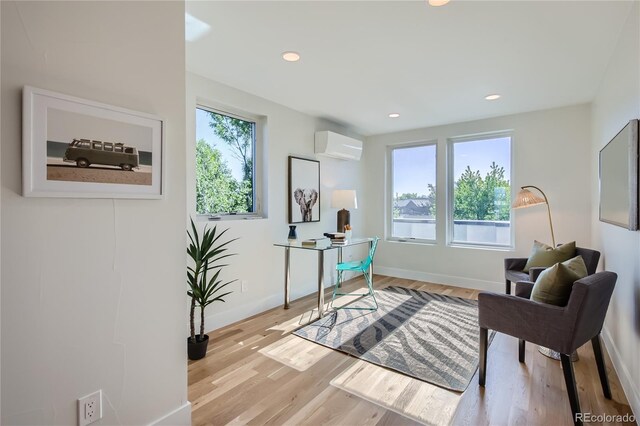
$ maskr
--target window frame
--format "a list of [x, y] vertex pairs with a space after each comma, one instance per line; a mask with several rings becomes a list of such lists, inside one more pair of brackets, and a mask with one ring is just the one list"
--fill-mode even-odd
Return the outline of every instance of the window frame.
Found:
[[509, 139], [510, 156], [509, 154], [510, 168], [509, 178], [510, 186], [509, 200], [511, 204], [513, 199], [514, 183], [514, 139], [513, 130], [502, 130], [447, 138], [446, 184], [446, 245], [450, 247], [461, 247], [478, 248], [509, 251], [514, 249], [515, 245], [515, 222], [513, 219], [513, 212], [510, 213], [510, 240], [509, 244], [498, 244], [454, 241], [454, 185], [455, 181], [454, 172], [454, 147], [455, 143], [478, 141], [508, 137]]
[[197, 208], [196, 204], [197, 196], [195, 190], [197, 178], [197, 174], [194, 173], [194, 178], [193, 185], [194, 189], [193, 208], [198, 219], [203, 221], [214, 219], [218, 220], [251, 219], [265, 218], [266, 216], [263, 206], [263, 190], [264, 186], [263, 167], [263, 151], [265, 143], [265, 133], [266, 117], [250, 113], [197, 98], [195, 103], [194, 114], [194, 127], [193, 154], [194, 170], [197, 159], [197, 152], [195, 148], [197, 141], [196, 131], [197, 121], [197, 110], [199, 109], [210, 112], [253, 123], [253, 139], [251, 152], [253, 169], [252, 178], [252, 184], [253, 192], [252, 196], [253, 212], [246, 212], [239, 213], [231, 212], [209, 213], [197, 213]]
[[393, 163], [393, 150], [429, 146], [435, 147], [435, 176], [436, 194], [438, 186], [438, 139], [425, 140], [387, 145], [386, 161], [387, 163], [386, 174], [385, 221], [385, 240], [393, 242], [410, 243], [433, 245], [437, 244], [438, 232], [437, 226], [438, 220], [437, 208], [435, 215], [435, 234], [434, 239], [427, 239], [408, 237], [399, 237], [393, 236], [393, 213], [394, 185], [393, 175], [394, 170]]

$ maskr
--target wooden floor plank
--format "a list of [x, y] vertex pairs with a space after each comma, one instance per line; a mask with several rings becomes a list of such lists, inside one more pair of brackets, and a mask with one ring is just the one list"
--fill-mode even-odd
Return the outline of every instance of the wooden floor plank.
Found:
[[[309, 296], [292, 302], [290, 309], [275, 308], [210, 333], [210, 343], [206, 358], [188, 363], [189, 399], [192, 403], [192, 420], [194, 425], [298, 425], [414, 425], [420, 422], [427, 424], [480, 425], [572, 425], [572, 420], [560, 363], [539, 354], [536, 345], [526, 344], [526, 363], [518, 363], [517, 339], [498, 333], [489, 347], [486, 388], [477, 386], [477, 372], [465, 393], [454, 393], [346, 355], [291, 335], [292, 331], [313, 320], [317, 313], [315, 296]], [[574, 364], [579, 393], [583, 410], [596, 414], [627, 414], [631, 411], [609, 358], [605, 353], [613, 400], [607, 400], [603, 397], [591, 345], [587, 344], [579, 350], [580, 360]], [[375, 287], [400, 286], [477, 300], [478, 291], [411, 280], [375, 275]], [[345, 283], [345, 289], [352, 292], [366, 285], [361, 277]], [[325, 300], [331, 300], [328, 291]]]

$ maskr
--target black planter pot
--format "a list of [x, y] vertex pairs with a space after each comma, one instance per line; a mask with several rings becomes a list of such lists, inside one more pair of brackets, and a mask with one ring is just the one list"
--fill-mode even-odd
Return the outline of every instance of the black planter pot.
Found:
[[187, 338], [188, 354], [188, 358], [191, 360], [198, 360], [204, 358], [206, 354], [209, 338], [209, 336], [205, 334], [201, 340], [199, 333], [196, 337], [196, 342], [191, 342], [190, 337]]

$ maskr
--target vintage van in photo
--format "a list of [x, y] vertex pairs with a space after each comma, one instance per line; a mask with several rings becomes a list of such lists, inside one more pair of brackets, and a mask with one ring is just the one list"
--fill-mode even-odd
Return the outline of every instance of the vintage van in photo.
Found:
[[135, 168], [139, 168], [139, 156], [137, 148], [126, 146], [122, 143], [104, 142], [95, 140], [81, 139], [74, 139], [69, 145], [65, 153], [63, 161], [75, 163], [78, 167], [85, 168], [93, 164], [100, 165], [116, 166], [126, 171], [130, 171]]

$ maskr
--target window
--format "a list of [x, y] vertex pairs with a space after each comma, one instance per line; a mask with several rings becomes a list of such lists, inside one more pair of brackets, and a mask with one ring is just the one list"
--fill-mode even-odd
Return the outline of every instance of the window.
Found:
[[390, 187], [390, 228], [387, 232], [391, 239], [399, 240], [436, 241], [436, 143], [421, 143], [417, 144], [390, 147], [389, 154], [390, 174], [391, 178]]
[[196, 112], [196, 214], [220, 215], [227, 214], [250, 214], [259, 212], [256, 206], [256, 170], [254, 166], [256, 147], [256, 119], [218, 111], [198, 105]]
[[449, 139], [449, 166], [448, 184], [449, 194], [448, 229], [449, 243], [454, 244], [493, 246], [512, 246], [511, 217], [511, 191], [510, 187], [511, 175], [511, 137], [508, 133], [462, 138]]

